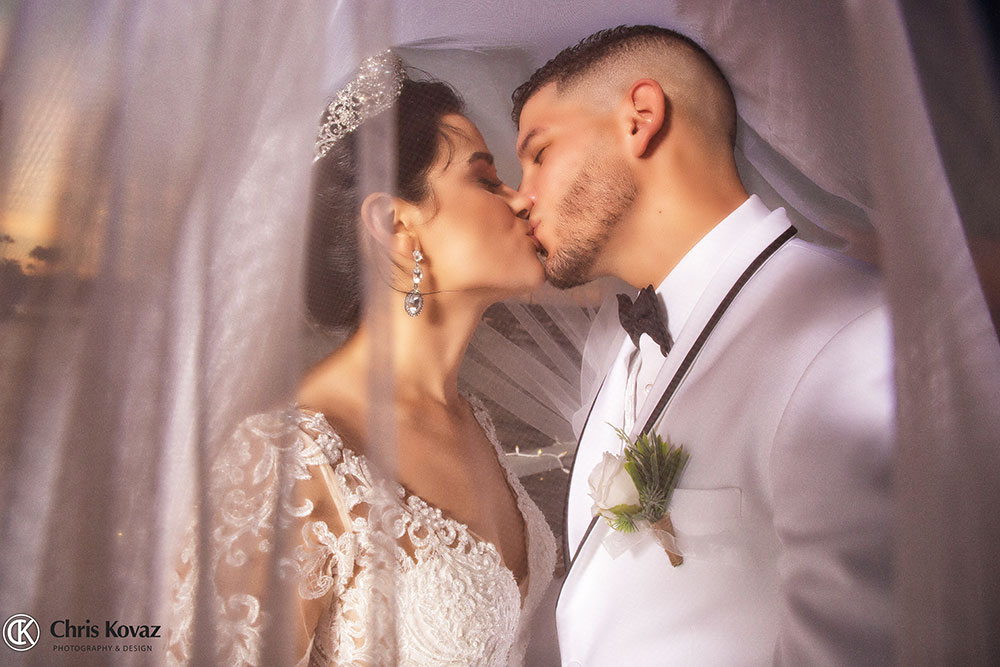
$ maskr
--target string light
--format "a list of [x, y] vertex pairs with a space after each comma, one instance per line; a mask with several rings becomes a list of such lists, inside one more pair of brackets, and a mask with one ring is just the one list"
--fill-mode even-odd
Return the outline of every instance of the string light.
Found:
[[515, 444], [514, 452], [509, 452], [505, 455], [509, 457], [535, 459], [551, 458], [555, 460], [559, 469], [564, 473], [568, 475], [569, 471], [563, 463], [563, 458], [568, 454], [568, 450], [565, 449], [557, 454], [552, 452], [545, 452], [542, 448], [538, 448], [535, 453], [525, 453], [521, 451], [519, 446]]

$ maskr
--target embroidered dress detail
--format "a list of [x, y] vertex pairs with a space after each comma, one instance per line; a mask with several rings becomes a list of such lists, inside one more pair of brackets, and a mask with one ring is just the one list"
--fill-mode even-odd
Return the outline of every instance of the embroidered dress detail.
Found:
[[[268, 619], [262, 604], [266, 586], [255, 595], [251, 586], [230, 586], [231, 579], [244, 582], [253, 574], [251, 562], [255, 555], [270, 553], [278, 534], [291, 534], [298, 541], [277, 564], [280, 582], [293, 587], [301, 601], [324, 600], [314, 631], [303, 631], [301, 665], [518, 665], [522, 662], [532, 613], [552, 578], [556, 544], [543, 515], [508, 468], [504, 467], [526, 527], [528, 576], [524, 601], [513, 573], [505, 566], [496, 547], [395, 482], [374, 475], [367, 459], [347, 448], [322, 415], [292, 410], [254, 416], [243, 423], [214, 467], [212, 494], [221, 501], [218, 520], [212, 521], [208, 581], [214, 590], [219, 664], [260, 664], [260, 645]], [[191, 657], [192, 615], [198, 573], [195, 564], [196, 543], [191, 539], [181, 559], [188, 570], [178, 578], [168, 656], [171, 664], [186, 664]], [[470, 399], [477, 419], [503, 462], [493, 426], [481, 404]], [[342, 520], [329, 522], [315, 517], [320, 513], [329, 519], [333, 507]], [[316, 497], [316, 488], [328, 490], [327, 497]]]

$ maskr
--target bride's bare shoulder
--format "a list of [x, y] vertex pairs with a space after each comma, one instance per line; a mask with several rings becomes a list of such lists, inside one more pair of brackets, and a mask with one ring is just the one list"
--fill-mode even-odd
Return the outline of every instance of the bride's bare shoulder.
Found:
[[357, 354], [352, 352], [352, 347], [349, 343], [313, 367], [303, 378], [297, 390], [296, 403], [302, 410], [323, 415], [330, 427], [339, 434], [345, 445], [362, 454], [365, 427], [368, 411], [368, 371], [363, 359], [359, 359]]

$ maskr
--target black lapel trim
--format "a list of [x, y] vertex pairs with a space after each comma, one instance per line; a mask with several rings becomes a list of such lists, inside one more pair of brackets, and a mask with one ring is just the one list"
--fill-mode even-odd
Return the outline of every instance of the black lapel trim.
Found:
[[[781, 247], [797, 233], [796, 227], [791, 226], [760, 253], [741, 275], [721, 302], [688, 352], [648, 418], [641, 433], [649, 431], [662, 413], [685, 377], [716, 326], [739, 293], [761, 266]], [[567, 563], [565, 575], [556, 602], [557, 606], [562, 589], [579, 554], [595, 526], [600, 515], [594, 517], [579, 544], [571, 560]], [[564, 532], [564, 555], [568, 550], [568, 520]], [[571, 470], [571, 481], [576, 462], [574, 457], [574, 464]], [[564, 514], [568, 519], [568, 501]], [[587, 425], [585, 421], [580, 440]], [[591, 407], [592, 412], [597, 397]], [[586, 420], [589, 421], [590, 412]]]
[[761, 252], [742, 274], [721, 302], [690, 349], [639, 433], [646, 433], [650, 431], [692, 366], [698, 355], [726, 311], [742, 289], [765, 261], [797, 233], [795, 227], [790, 227]]
[[582, 548], [600, 517], [600, 515], [595, 515], [592, 519], [574, 554], [567, 567], [567, 573], [578, 556]]
[[[574, 459], [570, 469], [567, 491], [567, 501], [564, 506], [562, 540], [563, 561], [566, 568], [567, 572], [573, 559], [576, 557], [575, 552], [572, 559], [570, 558], [568, 540], [568, 501], [569, 491], [572, 487], [573, 475], [576, 469], [577, 458], [574, 454]], [[605, 375], [595, 395], [580, 432], [580, 436], [577, 443], [577, 452], [579, 449], [583, 435], [589, 422], [590, 417], [603, 388], [608, 375]], [[587, 535], [593, 526], [593, 522], [583, 538], [585, 540]]]

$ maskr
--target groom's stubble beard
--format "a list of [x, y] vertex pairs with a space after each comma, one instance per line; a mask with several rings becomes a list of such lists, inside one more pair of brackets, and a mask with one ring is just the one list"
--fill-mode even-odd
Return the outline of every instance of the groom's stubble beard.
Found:
[[545, 271], [548, 281], [557, 288], [566, 289], [586, 283], [594, 279], [594, 265], [614, 230], [631, 209], [638, 195], [638, 187], [624, 160], [620, 158], [598, 158], [596, 150], [579, 172], [566, 194], [556, 207], [560, 227], [561, 247], [545, 260]]

